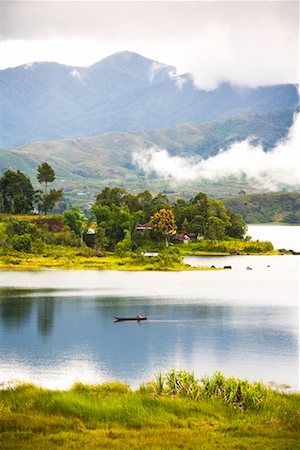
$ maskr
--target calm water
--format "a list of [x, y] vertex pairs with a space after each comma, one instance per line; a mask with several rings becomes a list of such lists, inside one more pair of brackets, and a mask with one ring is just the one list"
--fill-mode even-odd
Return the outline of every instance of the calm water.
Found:
[[253, 240], [268, 240], [272, 242], [275, 249], [285, 248], [286, 249], [291, 249], [295, 251], [300, 251], [300, 226], [278, 225], [253, 224], [248, 226], [247, 234], [251, 236]]
[[[195, 371], [196, 375], [211, 374], [216, 370], [253, 380], [272, 381], [289, 384], [295, 389], [299, 388], [298, 373], [299, 317], [298, 313], [300, 257], [296, 256], [234, 256], [207, 258], [187, 258], [191, 265], [232, 265], [232, 270], [170, 273], [93, 271], [0, 272], [0, 382], [18, 379], [34, 382], [44, 386], [59, 388], [69, 387], [75, 380], [92, 383], [116, 379], [127, 382], [136, 387], [142, 382], [154, 378], [156, 373], [176, 367]], [[140, 324], [134, 322], [114, 323], [114, 315], [136, 315], [138, 312], [149, 316], [149, 320]]]

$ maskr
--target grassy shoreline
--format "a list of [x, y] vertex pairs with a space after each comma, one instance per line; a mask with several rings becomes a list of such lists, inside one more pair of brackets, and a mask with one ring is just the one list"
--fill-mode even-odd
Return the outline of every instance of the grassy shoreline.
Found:
[[[19, 254], [17, 255], [10, 255], [0, 256], [0, 270], [14, 270], [18, 271], [25, 270], [49, 270], [53, 269], [62, 270], [104, 270], [127, 271], [190, 271], [213, 270], [223, 270], [223, 267], [216, 267], [204, 266], [194, 267], [182, 262], [174, 262], [161, 264], [157, 261], [137, 261], [129, 257], [123, 258], [111, 255], [100, 257], [86, 257], [70, 255], [69, 257], [63, 256], [59, 257], [43, 256], [27, 254]], [[195, 251], [191, 252], [183, 252], [183, 256], [230, 256], [230, 253], [208, 252]], [[250, 254], [253, 256], [266, 256], [279, 255], [282, 253], [276, 252], [264, 253]], [[241, 254], [242, 257], [247, 254]]]
[[40, 388], [28, 383], [0, 391], [1, 437], [1, 450], [55, 449], [83, 449], [110, 448], [125, 449], [160, 449], [195, 448], [213, 450], [218, 447], [225, 449], [300, 449], [300, 393], [288, 394], [272, 390], [257, 383], [251, 384], [231, 377], [226, 380], [220, 373], [204, 380], [200, 388], [192, 375], [182, 371], [174, 377], [171, 370], [166, 384], [162, 385], [160, 375], [155, 382], [143, 385], [136, 391], [131, 391], [128, 386], [120, 383], [106, 383], [99, 385], [85, 385], [77, 382], [69, 391], [58, 391]]
[[172, 262], [160, 265], [159, 261], [137, 261], [129, 257], [123, 258], [112, 255], [100, 257], [79, 257], [75, 256], [65, 257], [56, 257], [56, 258], [26, 254], [22, 255], [0, 257], [0, 270], [48, 270], [52, 269], [67, 270], [106, 270], [129, 271], [188, 271], [211, 270], [221, 270], [217, 268], [203, 267], [192, 267], [182, 262]]

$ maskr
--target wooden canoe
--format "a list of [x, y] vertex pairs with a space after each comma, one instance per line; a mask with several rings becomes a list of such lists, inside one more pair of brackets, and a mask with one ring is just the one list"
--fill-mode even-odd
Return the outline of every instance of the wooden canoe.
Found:
[[115, 317], [115, 321], [140, 321], [147, 320], [147, 317], [143, 316], [136, 316], [134, 317]]

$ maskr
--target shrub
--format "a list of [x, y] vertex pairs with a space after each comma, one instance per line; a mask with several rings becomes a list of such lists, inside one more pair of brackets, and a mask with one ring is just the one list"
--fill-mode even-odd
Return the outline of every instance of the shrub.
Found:
[[31, 251], [32, 242], [30, 234], [27, 233], [23, 235], [16, 235], [11, 238], [11, 244], [14, 250], [20, 251], [27, 252]]
[[115, 254], [118, 256], [130, 256], [132, 252], [132, 247], [131, 234], [129, 230], [125, 230], [125, 235], [124, 239], [116, 244], [115, 249]]
[[38, 236], [38, 231], [35, 225], [34, 225], [28, 221], [24, 220], [8, 219], [6, 229], [7, 234], [9, 238], [10, 238], [16, 235], [20, 235], [19, 236], [27, 234], [34, 238]]
[[76, 232], [66, 229], [64, 231], [53, 234], [53, 244], [57, 245], [61, 245], [73, 247], [80, 247], [81, 243], [80, 238], [74, 233]]
[[32, 245], [32, 250], [34, 253], [41, 254], [45, 251], [45, 246], [46, 246], [44, 242], [43, 242], [41, 238], [39, 238], [35, 240]]

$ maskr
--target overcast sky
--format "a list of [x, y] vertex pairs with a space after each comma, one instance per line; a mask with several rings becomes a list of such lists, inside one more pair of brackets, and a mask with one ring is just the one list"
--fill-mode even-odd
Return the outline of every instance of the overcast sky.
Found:
[[225, 1], [221, 2], [211, 1], [178, 2], [168, 1], [135, 2], [39, 1], [32, 2], [24, 1], [0, 1], [0, 21], [1, 42], [0, 69], [35, 61], [54, 61], [71, 65], [87, 66], [113, 53], [124, 50], [134, 51], [145, 56], [176, 67], [179, 73], [191, 72], [197, 84], [204, 88], [212, 88], [221, 81], [228, 81], [235, 84], [251, 86], [284, 83], [298, 83], [299, 76], [299, 1]]

